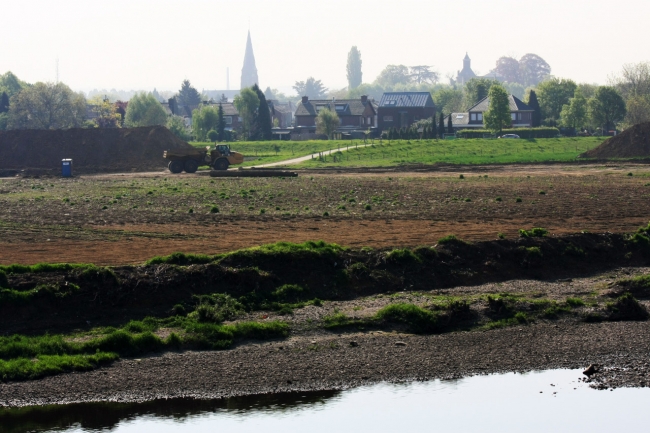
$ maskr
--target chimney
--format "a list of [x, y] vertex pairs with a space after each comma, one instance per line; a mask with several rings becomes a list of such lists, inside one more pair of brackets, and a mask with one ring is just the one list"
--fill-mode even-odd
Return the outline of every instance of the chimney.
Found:
[[309, 99], [308, 96], [303, 96], [302, 99], [302, 104], [304, 104], [308, 103]]
[[368, 100], [368, 96], [366, 95], [362, 95], [361, 98], [361, 102], [365, 104]]

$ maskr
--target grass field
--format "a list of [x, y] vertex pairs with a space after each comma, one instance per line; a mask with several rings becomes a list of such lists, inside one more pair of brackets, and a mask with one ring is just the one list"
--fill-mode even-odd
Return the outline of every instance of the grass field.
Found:
[[[297, 165], [302, 168], [374, 166], [392, 166], [406, 164], [433, 164], [437, 163], [460, 164], [495, 164], [558, 161], [563, 162], [575, 160], [580, 154], [601, 144], [603, 138], [591, 137], [562, 138], [522, 140], [464, 139], [452, 140], [374, 140], [366, 143], [362, 140], [339, 140], [240, 142], [232, 143], [231, 147], [249, 157], [257, 158], [245, 162], [243, 166], [252, 166], [275, 162], [330, 150], [337, 150], [334, 154], [314, 159]], [[193, 142], [195, 147], [203, 147], [211, 143]]]

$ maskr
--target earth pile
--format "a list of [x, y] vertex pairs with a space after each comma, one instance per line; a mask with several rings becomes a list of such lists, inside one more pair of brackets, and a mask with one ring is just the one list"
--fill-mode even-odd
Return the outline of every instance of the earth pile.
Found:
[[580, 157], [597, 158], [621, 158], [650, 157], [650, 122], [640, 123], [627, 129], [619, 135], [609, 138], [599, 146], [584, 153]]
[[163, 126], [150, 127], [93, 129], [46, 130], [20, 130], [0, 131], [0, 170], [42, 170], [60, 173], [62, 158], [73, 158], [73, 168], [75, 173], [130, 172], [155, 171], [165, 169], [168, 163], [162, 156], [164, 150], [184, 148], [192, 148], [189, 144], [181, 140]]

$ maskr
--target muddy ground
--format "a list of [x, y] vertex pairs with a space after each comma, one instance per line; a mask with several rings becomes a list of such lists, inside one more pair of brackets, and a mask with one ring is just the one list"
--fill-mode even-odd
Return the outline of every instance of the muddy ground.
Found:
[[206, 176], [157, 173], [79, 177], [71, 180], [48, 178], [0, 180], [0, 264], [60, 261], [117, 265], [142, 262], [154, 255], [187, 252], [217, 253], [271, 242], [319, 239], [350, 246], [386, 247], [432, 245], [441, 237], [451, 233], [469, 241], [495, 239], [498, 233], [513, 238], [521, 228], [544, 227], [559, 235], [584, 231], [621, 233], [632, 231], [648, 222], [650, 211], [650, 168], [647, 164], [593, 165], [556, 165], [447, 168], [437, 170], [393, 171], [389, 170], [304, 172], [296, 179], [211, 179]]

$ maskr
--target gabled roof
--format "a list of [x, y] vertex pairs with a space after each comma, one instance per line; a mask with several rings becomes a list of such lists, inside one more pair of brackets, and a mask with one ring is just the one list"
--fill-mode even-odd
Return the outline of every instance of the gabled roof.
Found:
[[321, 109], [325, 108], [337, 113], [340, 116], [362, 116], [367, 106], [370, 105], [375, 112], [375, 106], [369, 98], [365, 103], [358, 99], [342, 99], [340, 100], [309, 100], [305, 103], [300, 102], [296, 109], [295, 116], [316, 116]]
[[388, 92], [383, 94], [378, 107], [434, 107], [434, 103], [429, 92]]
[[[452, 124], [455, 126], [464, 125], [468, 125], [469, 123], [469, 117], [470, 119], [469, 113], [451, 113], [450, 115], [452, 120]], [[447, 120], [445, 118], [445, 126]], [[447, 118], [449, 117], [448, 115]]]
[[[513, 95], [509, 95], [509, 103], [510, 111], [534, 111], [532, 108]], [[474, 112], [483, 112], [487, 111], [489, 104], [489, 98], [485, 97], [467, 111]]]

